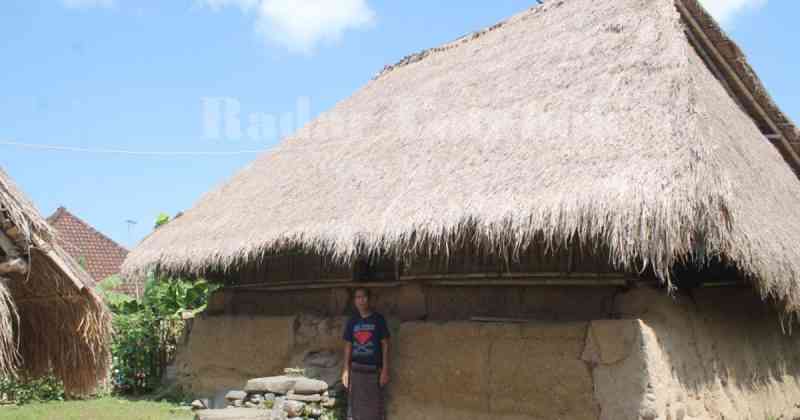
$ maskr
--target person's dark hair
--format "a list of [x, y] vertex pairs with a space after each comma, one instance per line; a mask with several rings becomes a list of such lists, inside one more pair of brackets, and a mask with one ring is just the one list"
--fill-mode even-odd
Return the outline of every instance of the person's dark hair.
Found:
[[363, 291], [365, 295], [367, 298], [371, 298], [371, 290], [365, 287], [357, 287], [352, 290], [352, 297], [355, 298], [356, 293], [359, 291]]

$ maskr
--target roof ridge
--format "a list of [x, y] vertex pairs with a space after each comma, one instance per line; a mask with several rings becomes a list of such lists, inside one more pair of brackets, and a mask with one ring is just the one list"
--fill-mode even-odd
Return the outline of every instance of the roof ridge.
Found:
[[[127, 249], [100, 231], [95, 228], [90, 224], [74, 214], [64, 207], [63, 206], [58, 208], [55, 213], [51, 216], [55, 222], [57, 214], [59, 218], [62, 216], [67, 215], [75, 219], [75, 220], [94, 233], [126, 253], [129, 252]], [[60, 210], [62, 212], [58, 214]]]
[[59, 220], [64, 214], [67, 210], [64, 206], [59, 206], [53, 214], [46, 218], [46, 221], [50, 224], [52, 224]]
[[394, 64], [385, 65], [383, 69], [374, 76], [372, 80], [376, 80], [398, 68], [406, 66], [423, 60], [432, 54], [446, 51], [475, 40], [490, 32], [494, 31], [508, 25], [524, 20], [526, 16], [546, 10], [552, 7], [559, 7], [563, 4], [565, 0], [558, 0], [551, 3], [544, 3], [543, 0], [535, 0], [539, 3], [494, 24], [479, 30], [468, 33], [448, 42], [443, 43], [436, 47], [424, 49], [418, 52], [407, 55]]

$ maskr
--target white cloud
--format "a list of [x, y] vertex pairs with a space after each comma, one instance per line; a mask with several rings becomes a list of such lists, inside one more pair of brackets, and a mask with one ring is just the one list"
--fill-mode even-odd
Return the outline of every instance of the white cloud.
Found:
[[756, 10], [766, 5], [768, 0], [700, 0], [704, 7], [723, 25], [731, 23], [736, 16], [749, 10]]
[[63, 6], [70, 8], [90, 8], [97, 7], [108, 8], [114, 6], [114, 0], [62, 0]]
[[244, 13], [255, 13], [255, 29], [266, 41], [283, 46], [293, 52], [310, 54], [319, 43], [333, 43], [340, 40], [345, 31], [367, 27], [374, 22], [375, 14], [365, 0], [199, 0], [214, 11], [231, 6], [240, 8]]

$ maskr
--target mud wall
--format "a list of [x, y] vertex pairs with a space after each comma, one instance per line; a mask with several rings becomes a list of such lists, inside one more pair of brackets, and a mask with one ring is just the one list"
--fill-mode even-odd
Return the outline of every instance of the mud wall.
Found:
[[322, 355], [335, 362], [331, 367], [337, 379], [341, 371], [341, 334], [345, 318], [317, 318], [305, 316], [278, 317], [224, 316], [211, 316], [195, 318], [185, 343], [180, 345], [176, 359], [176, 381], [186, 391], [194, 395], [210, 398], [226, 390], [240, 389], [248, 379], [279, 374], [287, 367], [302, 366], [306, 360], [318, 360]]
[[636, 388], [632, 383], [638, 369], [644, 368], [646, 381], [636, 381], [642, 396], [637, 407], [623, 400], [614, 402], [617, 411], [601, 417], [605, 420], [625, 418], [658, 419], [728, 419], [762, 420], [773, 418], [800, 419], [800, 338], [797, 333], [789, 336], [782, 329], [777, 314], [770, 305], [763, 303], [749, 288], [695, 289], [691, 296], [678, 296], [671, 300], [650, 289], [638, 289], [619, 296], [616, 302], [619, 315], [635, 320], [634, 331], [623, 332], [607, 328], [605, 341], [608, 347], [616, 346], [621, 335], [642, 349], [619, 362], [595, 369], [595, 386], [603, 394], [597, 399], [609, 402], [617, 400], [623, 383], [630, 389]]
[[[392, 380], [388, 410], [390, 420], [460, 419], [492, 419], [510, 420], [531, 418], [625, 420], [737, 419], [800, 418], [800, 343], [798, 337], [783, 334], [776, 314], [748, 289], [696, 289], [691, 296], [668, 297], [664, 291], [643, 287], [615, 295], [609, 311], [615, 319], [566, 320], [567, 315], [577, 317], [581, 312], [564, 313], [563, 319], [510, 323], [486, 323], [463, 321], [403, 321], [391, 316], [392, 342]], [[322, 360], [329, 378], [336, 378], [341, 367], [328, 362], [340, 360], [342, 317], [220, 315], [197, 318], [188, 341], [179, 351], [178, 382], [198, 396], [209, 396], [221, 390], [240, 387], [247, 378], [277, 374], [286, 366], [300, 366], [311, 360]]]
[[485, 324], [465, 322], [452, 322], [443, 324], [429, 323], [402, 323], [394, 354], [393, 378], [388, 414], [391, 420], [522, 419], [598, 419], [599, 407], [594, 399], [591, 367], [581, 360], [588, 322], [509, 324]]

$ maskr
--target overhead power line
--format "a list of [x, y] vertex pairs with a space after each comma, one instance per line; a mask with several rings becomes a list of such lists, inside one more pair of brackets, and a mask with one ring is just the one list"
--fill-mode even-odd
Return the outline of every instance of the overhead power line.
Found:
[[0, 145], [12, 146], [30, 149], [54, 151], [60, 151], [86, 153], [127, 155], [146, 156], [225, 156], [249, 154], [258, 154], [272, 149], [235, 150], [237, 151], [221, 151], [217, 152], [213, 151], [142, 151], [106, 148], [89, 148], [57, 145], [35, 144], [0, 140]]
[[319, 150], [325, 148], [362, 143], [371, 144], [359, 138], [345, 140], [316, 142], [309, 144], [296, 144], [283, 142], [275, 146], [262, 149], [257, 149], [214, 152], [216, 151], [148, 151], [107, 148], [94, 148], [28, 143], [5, 140], [0, 140], [0, 146], [4, 145], [37, 150], [100, 154], [113, 154], [135, 156], [149, 156], [153, 157], [160, 156], [227, 156], [251, 154], [259, 154], [267, 152], [280, 153], [303, 152], [309, 150]]

